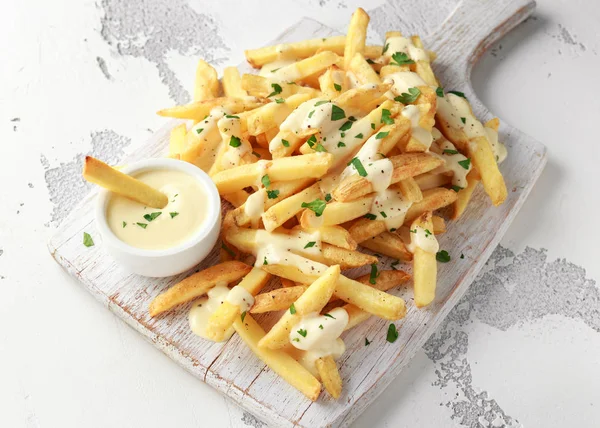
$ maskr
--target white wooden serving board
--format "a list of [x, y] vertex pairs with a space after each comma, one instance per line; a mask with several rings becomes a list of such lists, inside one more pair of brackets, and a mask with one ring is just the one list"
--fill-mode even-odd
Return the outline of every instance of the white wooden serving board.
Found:
[[[463, 218], [457, 223], [449, 223], [448, 232], [440, 237], [440, 247], [451, 252], [452, 262], [439, 265], [437, 300], [429, 308], [417, 311], [412, 301], [410, 288], [394, 292], [407, 299], [408, 313], [404, 320], [396, 322], [400, 335], [394, 344], [385, 341], [388, 322], [374, 317], [343, 336], [347, 349], [339, 364], [344, 383], [344, 392], [338, 401], [332, 401], [325, 392], [317, 402], [312, 403], [272, 372], [235, 336], [225, 344], [206, 341], [192, 334], [187, 323], [188, 305], [155, 320], [148, 317], [147, 306], [155, 296], [187, 275], [163, 279], [150, 279], [127, 273], [105, 253], [95, 229], [93, 210], [95, 192], [89, 195], [66, 219], [49, 242], [51, 254], [61, 266], [80, 281], [96, 298], [181, 366], [271, 425], [312, 427], [349, 425], [395, 378], [464, 293], [496, 246], [519, 210], [545, 165], [545, 147], [517, 130], [503, 123], [500, 129], [501, 140], [508, 146], [509, 156], [501, 166], [509, 191], [507, 200], [501, 207], [493, 208], [480, 186]], [[469, 82], [471, 67], [488, 46], [528, 16], [536, 4], [531, 0], [487, 1], [483, 0], [464, 0], [434, 33], [424, 38], [425, 46], [439, 54], [433, 66], [445, 89], [463, 91], [471, 102], [478, 117], [486, 120], [493, 117], [476, 97]], [[305, 19], [279, 37], [277, 43], [332, 35], [336, 32], [312, 20]], [[165, 156], [171, 123], [157, 133], [124, 162], [131, 162], [142, 158]], [[416, 22], [402, 23], [399, 16], [393, 30], [411, 30], [422, 35], [427, 32]], [[408, 16], [428, 14], [416, 0], [405, 5], [411, 12]], [[97, 245], [89, 249], [82, 245], [82, 231], [91, 232]], [[218, 263], [218, 245], [200, 267]], [[389, 266], [390, 260], [382, 260], [380, 268]], [[366, 336], [372, 342], [367, 348], [364, 344]], [[350, 276], [365, 272], [356, 270]], [[243, 71], [250, 70], [243, 64]]]

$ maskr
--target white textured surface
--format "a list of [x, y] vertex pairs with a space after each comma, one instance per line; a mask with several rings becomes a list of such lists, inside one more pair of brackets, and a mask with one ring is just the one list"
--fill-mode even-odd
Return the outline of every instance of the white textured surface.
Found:
[[[0, 95], [0, 176], [5, 184], [0, 187], [0, 286], [4, 293], [0, 303], [0, 395], [5, 426], [186, 426], [258, 424], [176, 366], [105, 310], [59, 270], [46, 253], [45, 239], [75, 200], [64, 198], [66, 188], [85, 194], [84, 186], [70, 177], [78, 171], [73, 157], [92, 150], [116, 162], [131, 141], [145, 138], [161, 122], [152, 112], [177, 98], [177, 78], [188, 87], [194, 62], [186, 53], [239, 62], [242, 47], [263, 43], [297, 20], [298, 15], [309, 15], [341, 30], [357, 2], [328, 1], [284, 2], [260, 7], [270, 25], [258, 21], [257, 2], [224, 2], [206, 7], [194, 3], [161, 27], [164, 15], [158, 1], [131, 1], [133, 11], [143, 12], [149, 27], [141, 28], [123, 19], [123, 7], [106, 2], [56, 2], [52, 5], [27, 1], [9, 4], [0, 18], [0, 42], [3, 54]], [[492, 421], [498, 413], [528, 426], [595, 426], [600, 414], [597, 380], [600, 376], [597, 360], [600, 344], [597, 286], [577, 266], [552, 260], [560, 256], [588, 270], [590, 278], [598, 278], [595, 217], [598, 207], [594, 167], [599, 161], [594, 137], [599, 101], [588, 89], [595, 87], [599, 65], [597, 28], [600, 12], [594, 1], [569, 2], [547, 1], [540, 4], [536, 16], [507, 37], [475, 70], [474, 86], [483, 102], [502, 118], [549, 146], [550, 162], [535, 191], [503, 243], [517, 254], [499, 248], [496, 256], [500, 264], [475, 283], [464, 302], [389, 390], [358, 421], [356, 426], [484, 426], [479, 417]], [[201, 12], [214, 18], [213, 26], [191, 43], [166, 37], [142, 51], [117, 47], [119, 40], [142, 40], [147, 35], [198, 24]], [[374, 14], [374, 22], [403, 14], [398, 6], [387, 14]], [[101, 32], [103, 19], [111, 19], [120, 30]], [[284, 4], [291, 15], [275, 20]], [[548, 261], [541, 250], [522, 250], [526, 246], [548, 249]], [[107, 80], [96, 59], [106, 64]]]

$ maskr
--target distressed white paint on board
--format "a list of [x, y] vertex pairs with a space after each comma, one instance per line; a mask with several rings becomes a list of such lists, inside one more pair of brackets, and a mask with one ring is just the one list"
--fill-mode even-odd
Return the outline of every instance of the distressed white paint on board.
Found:
[[[437, 302], [425, 311], [417, 311], [409, 300], [407, 318], [397, 323], [401, 335], [393, 347], [379, 340], [364, 348], [364, 336], [371, 337], [383, 330], [387, 322], [373, 318], [344, 336], [349, 351], [339, 361], [345, 385], [343, 394], [338, 402], [331, 401], [325, 393], [317, 403], [311, 403], [270, 371], [235, 337], [226, 344], [214, 344], [195, 337], [187, 328], [186, 307], [158, 319], [149, 319], [146, 306], [154, 296], [181, 278], [160, 280], [147, 279], [126, 273], [105, 254], [100, 245], [82, 252], [81, 231], [93, 229], [92, 194], [65, 220], [48, 246], [57, 260], [70, 273], [78, 278], [103, 303], [177, 362], [193, 374], [227, 395], [239, 404], [271, 423], [285, 425], [295, 424], [308, 427], [324, 425], [347, 425], [391, 382], [461, 296], [504, 233], [528, 194], [545, 163], [544, 147], [504, 123], [499, 132], [509, 149], [509, 157], [501, 169], [506, 178], [509, 195], [505, 205], [493, 209], [480, 188], [464, 218], [457, 224], [449, 223], [448, 232], [439, 239], [443, 248], [452, 249], [454, 254], [464, 253], [465, 259], [449, 265], [440, 265], [440, 279]], [[469, 84], [470, 67], [487, 46], [527, 16], [533, 8], [533, 2], [517, 0], [502, 3], [471, 0], [463, 2], [432, 36], [424, 37], [425, 45], [439, 54], [435, 69], [446, 89], [457, 89], [466, 93], [479, 117], [487, 119], [491, 116], [476, 98]], [[281, 35], [280, 42], [330, 35], [333, 31], [312, 20], [304, 20]], [[125, 162], [165, 154], [170, 125], [157, 133]], [[203, 265], [215, 264], [218, 256], [215, 251]], [[412, 22], [415, 32], [424, 33]]]

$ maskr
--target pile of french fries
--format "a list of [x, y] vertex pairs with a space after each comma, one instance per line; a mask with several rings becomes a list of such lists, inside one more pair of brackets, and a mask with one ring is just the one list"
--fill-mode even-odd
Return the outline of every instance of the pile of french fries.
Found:
[[[342, 381], [334, 358], [327, 355], [316, 360], [316, 376], [299, 363], [302, 352], [290, 345], [289, 333], [304, 315], [342, 308], [348, 313], [347, 331], [373, 315], [391, 321], [402, 319], [407, 311], [404, 300], [386, 291], [409, 282], [412, 277], [395, 264], [392, 270], [377, 271], [379, 254], [413, 266], [414, 304], [421, 309], [435, 300], [438, 253], [410, 246], [411, 233], [421, 229], [429, 240], [446, 231], [445, 219], [433, 213], [443, 208], [452, 220], [459, 220], [480, 181], [494, 206], [503, 203], [507, 191], [488, 137], [474, 136], [436, 109], [444, 97], [459, 96], [444, 92], [430, 65], [436, 54], [425, 50], [418, 36], [409, 37], [409, 52], [389, 52], [389, 39], [403, 36], [398, 31], [388, 32], [383, 46], [365, 45], [369, 16], [360, 8], [352, 16], [347, 35], [315, 39], [245, 51], [247, 61], [261, 73], [240, 75], [235, 67], [225, 67], [221, 82], [214, 68], [201, 59], [197, 69], [193, 103], [160, 110], [158, 115], [188, 120], [172, 130], [168, 155], [195, 164], [211, 176], [223, 199], [233, 205], [223, 220], [220, 264], [194, 274], [155, 298], [149, 309], [152, 317], [203, 296], [218, 283], [241, 286], [255, 298], [250, 309], [242, 313], [241, 308], [225, 300], [211, 316], [206, 331], [214, 341], [223, 341], [231, 327], [261, 360], [310, 399], [316, 400], [323, 386], [334, 399], [341, 395]], [[354, 162], [355, 171], [350, 171], [357, 153], [372, 138], [378, 139], [378, 157], [391, 160], [391, 179], [387, 190], [395, 191], [407, 207], [397, 227], [391, 228], [384, 217], [371, 214], [381, 185], [369, 179]], [[331, 130], [305, 125], [316, 108], [329, 103], [331, 122], [352, 136], [334, 144], [324, 140]], [[425, 83], [398, 94], [387, 77], [399, 72], [413, 72]], [[443, 168], [445, 152], [460, 155], [467, 172], [460, 187], [453, 184], [453, 172]], [[266, 332], [253, 315], [283, 310], [280, 320]], [[344, 270], [371, 265], [371, 274], [354, 279], [344, 276]], [[483, 125], [470, 112], [469, 121], [496, 132], [499, 125], [497, 118]], [[416, 126], [404, 113], [408, 107], [419, 114]], [[433, 134], [433, 143], [425, 144], [421, 136], [424, 131]], [[411, 59], [412, 49], [422, 52]], [[268, 283], [277, 287], [263, 292]], [[292, 244], [297, 239], [307, 246]]]

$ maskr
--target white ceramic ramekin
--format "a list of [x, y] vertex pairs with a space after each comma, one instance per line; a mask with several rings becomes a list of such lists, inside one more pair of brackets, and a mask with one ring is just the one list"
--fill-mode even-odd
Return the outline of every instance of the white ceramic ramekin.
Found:
[[141, 161], [131, 164], [121, 170], [125, 173], [134, 175], [147, 170], [165, 169], [181, 171], [193, 177], [203, 186], [209, 198], [206, 208], [208, 212], [205, 221], [197, 232], [190, 236], [188, 240], [175, 247], [162, 250], [151, 250], [137, 248], [123, 242], [113, 233], [108, 224], [106, 216], [107, 205], [111, 195], [108, 190], [102, 189], [98, 195], [96, 209], [96, 223], [106, 248], [113, 258], [125, 268], [137, 274], [150, 277], [165, 277], [178, 274], [195, 266], [207, 256], [214, 246], [219, 236], [221, 221], [221, 209], [220, 196], [211, 178], [199, 168], [189, 163], [178, 160], [166, 158], [156, 158]]

